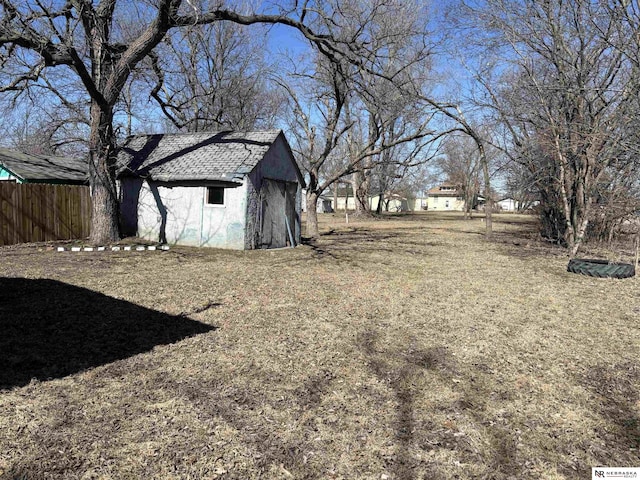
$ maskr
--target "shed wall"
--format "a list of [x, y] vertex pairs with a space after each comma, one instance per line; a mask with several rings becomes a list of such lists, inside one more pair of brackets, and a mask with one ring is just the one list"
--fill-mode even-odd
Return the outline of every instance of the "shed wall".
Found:
[[301, 223], [300, 219], [301, 207], [301, 189], [293, 159], [281, 136], [279, 136], [269, 150], [262, 161], [258, 163], [248, 177], [247, 188], [247, 207], [245, 241], [245, 249], [252, 249], [259, 248], [261, 244], [261, 230], [262, 210], [261, 191], [264, 179], [277, 180], [296, 185], [294, 224], [294, 237], [296, 244], [301, 242]]
[[224, 205], [207, 205], [206, 200], [206, 186], [189, 187], [183, 186], [169, 187], [135, 179], [122, 179], [122, 214], [123, 228], [126, 234], [135, 234], [149, 240], [181, 245], [214, 247], [232, 249], [245, 249], [246, 184], [233, 188], [224, 188]]

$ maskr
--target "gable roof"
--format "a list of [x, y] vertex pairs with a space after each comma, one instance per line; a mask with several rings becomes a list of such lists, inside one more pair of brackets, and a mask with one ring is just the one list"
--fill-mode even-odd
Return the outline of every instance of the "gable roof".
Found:
[[163, 134], [130, 136], [119, 150], [118, 159], [118, 176], [137, 176], [160, 182], [201, 181], [217, 181], [238, 183], [260, 162], [277, 139], [281, 135], [291, 156], [294, 167], [298, 169], [290, 149], [281, 130], [238, 132], [203, 132], [183, 134]]
[[458, 187], [454, 185], [449, 183], [445, 183], [430, 189], [427, 191], [428, 196], [437, 197], [435, 196], [457, 197], [462, 195], [462, 192], [458, 188]]
[[60, 183], [83, 184], [88, 183], [88, 166], [86, 160], [77, 158], [71, 158], [48, 155], [33, 155], [15, 151], [4, 148], [0, 148], [0, 166], [21, 181], [28, 183]]

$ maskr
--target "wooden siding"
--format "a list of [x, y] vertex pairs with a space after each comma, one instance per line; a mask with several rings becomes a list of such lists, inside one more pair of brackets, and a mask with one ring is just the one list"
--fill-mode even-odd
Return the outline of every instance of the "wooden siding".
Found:
[[37, 184], [19, 184], [12, 182], [0, 182], [0, 245], [7, 245], [30, 242], [35, 242], [85, 238], [89, 236], [90, 228], [91, 202], [89, 187], [81, 186]]

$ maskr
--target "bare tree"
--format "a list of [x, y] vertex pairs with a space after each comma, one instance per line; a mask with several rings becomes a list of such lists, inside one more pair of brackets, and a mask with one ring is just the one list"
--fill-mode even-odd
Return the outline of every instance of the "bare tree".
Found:
[[533, 207], [539, 201], [540, 195], [539, 196], [540, 185], [538, 185], [538, 179], [532, 174], [530, 170], [520, 163], [516, 162], [508, 162], [505, 166], [504, 173], [506, 194], [517, 202], [516, 208], [518, 212], [523, 212]]
[[[357, 127], [350, 130], [347, 137], [348, 147], [351, 157], [357, 156], [365, 145], [372, 149], [376, 144], [391, 143], [406, 136], [413, 130], [421, 130], [433, 117], [433, 110], [431, 106], [420, 100], [420, 94], [431, 88], [433, 80], [428, 77], [431, 67], [433, 53], [438, 42], [428, 28], [429, 12], [423, 3], [421, 7], [405, 2], [399, 8], [384, 15], [374, 16], [368, 27], [374, 40], [369, 54], [355, 79], [356, 88], [347, 105], [347, 116], [357, 122]], [[419, 151], [426, 145], [422, 143], [417, 151], [410, 152], [405, 148], [386, 149], [378, 155], [369, 155], [360, 161], [360, 168], [351, 176], [355, 199], [356, 213], [367, 214], [369, 210], [369, 199], [371, 192], [373, 168], [376, 164], [390, 163], [388, 171], [398, 171], [393, 164], [399, 162], [405, 166], [417, 160]], [[430, 157], [422, 156], [424, 161]]]
[[464, 219], [470, 218], [471, 212], [480, 190], [480, 161], [475, 143], [469, 137], [457, 135], [452, 135], [444, 141], [443, 151], [444, 155], [440, 157], [438, 164], [441, 171], [446, 176], [448, 181], [458, 187], [462, 193], [464, 204]]
[[[297, 68], [292, 77], [297, 81], [280, 81], [281, 85], [287, 92], [291, 105], [290, 129], [294, 147], [309, 178], [307, 194], [307, 233], [312, 236], [318, 235], [315, 207], [319, 195], [335, 182], [350, 175], [355, 177], [356, 204], [362, 210], [368, 210], [370, 171], [383, 161], [406, 165], [425, 160], [419, 155], [425, 145], [437, 138], [438, 134], [430, 125], [434, 109], [417, 98], [415, 90], [416, 85], [424, 85], [429, 63], [430, 48], [427, 43], [422, 14], [424, 4], [405, 2], [375, 0], [367, 3], [353, 1], [341, 3], [342, 11], [350, 21], [335, 22], [327, 27], [334, 38], [350, 43], [347, 39], [362, 38], [365, 46], [357, 60], [347, 59], [341, 63], [330, 63], [317, 59], [308, 71], [302, 72]], [[389, 150], [398, 145], [407, 145], [407, 149], [395, 149], [392, 157]]]
[[337, 181], [355, 173], [371, 169], [383, 161], [390, 161], [383, 153], [401, 145], [406, 146], [405, 155], [394, 158], [393, 163], [407, 165], [426, 161], [420, 156], [426, 146], [440, 135], [429, 127], [430, 116], [422, 117], [420, 123], [414, 124], [404, 123], [395, 136], [382, 134], [383, 128], [378, 135], [367, 137], [368, 143], [357, 143], [347, 138], [350, 132], [356, 131], [362, 124], [353, 119], [346, 105], [353, 94], [354, 84], [350, 75], [354, 65], [322, 61], [318, 59], [312, 72], [296, 75], [304, 85], [296, 89], [292, 85], [282, 82], [282, 87], [287, 91], [291, 105], [290, 130], [292, 145], [307, 176], [307, 234], [312, 237], [318, 235], [316, 207], [319, 196]]
[[[391, 202], [394, 198], [402, 200], [406, 199], [408, 204], [407, 207], [411, 207], [410, 202], [415, 201], [417, 197], [422, 197], [426, 189], [428, 184], [432, 182], [433, 176], [427, 169], [428, 163], [421, 163], [414, 165], [403, 165], [388, 161], [383, 161], [372, 170], [373, 183], [373, 189], [378, 192], [378, 201], [376, 207], [376, 213], [381, 214], [383, 210], [388, 211]], [[434, 158], [436, 153], [436, 149], [432, 148], [431, 153], [426, 155], [427, 157]], [[384, 152], [383, 155], [393, 155], [392, 151], [388, 152]]]
[[229, 8], [223, 3], [196, 1], [169, 0], [120, 2], [116, 0], [71, 0], [67, 1], [45, 0], [17, 4], [8, 0], [0, 0], [0, 60], [6, 81], [0, 92], [19, 92], [43, 81], [43, 73], [56, 69], [62, 70], [66, 76], [79, 80], [83, 87], [85, 100], [89, 102], [89, 173], [93, 201], [91, 241], [97, 243], [113, 241], [118, 238], [118, 202], [115, 178], [116, 162], [116, 133], [114, 129], [114, 111], [132, 74], [144, 59], [149, 57], [172, 29], [222, 22], [231, 22], [244, 25], [261, 24], [282, 24], [296, 29], [323, 54], [334, 61], [344, 57], [355, 63], [360, 50], [357, 41], [337, 43], [326, 29], [317, 34], [315, 28], [331, 24], [331, 16], [337, 14], [339, 6], [326, 2], [322, 11], [306, 1], [270, 14], [252, 12], [243, 14]]
[[488, 105], [492, 105], [511, 137], [513, 158], [519, 161], [537, 175], [540, 183], [545, 179], [550, 187], [542, 190], [543, 212], [557, 224], [558, 233], [573, 255], [577, 253], [584, 239], [598, 193], [598, 187], [617, 159], [629, 154], [630, 148], [637, 151], [638, 95], [637, 50], [629, 40], [638, 36], [626, 19], [637, 18], [637, 6], [632, 7], [633, 2], [586, 2], [575, 0], [567, 1], [527, 2], [522, 5], [500, 0], [491, 0], [481, 9], [473, 9], [472, 16], [480, 21], [483, 32], [490, 31], [491, 46], [501, 59], [501, 83], [499, 87], [488, 85]]
[[176, 128], [191, 131], [228, 129], [243, 130], [273, 127], [283, 103], [282, 95], [268, 82], [274, 68], [266, 62], [264, 43], [266, 39], [266, 32], [261, 35], [256, 34], [258, 29], [227, 22], [202, 26], [198, 25], [177, 30], [170, 34], [149, 59], [151, 66], [148, 78], [152, 86], [151, 95], [159, 104], [163, 112]]
[[11, 111], [3, 115], [4, 121], [3, 130], [0, 135], [4, 145], [25, 153], [45, 155], [81, 155], [85, 153], [84, 146], [84, 135], [86, 125], [75, 123], [62, 112], [55, 111], [51, 112], [35, 109], [19, 110], [19, 115], [12, 115]]
[[467, 119], [459, 103], [451, 102], [439, 102], [429, 97], [423, 97], [424, 100], [432, 106], [449, 121], [453, 121], [455, 126], [451, 128], [450, 133], [454, 132], [461, 133], [468, 136], [474, 143], [477, 150], [479, 162], [483, 178], [485, 203], [485, 238], [490, 239], [492, 236], [492, 215], [494, 207], [493, 194], [491, 186], [491, 173], [490, 171], [488, 149], [492, 145], [491, 138], [487, 134], [488, 129], [484, 128], [482, 124], [476, 125]]

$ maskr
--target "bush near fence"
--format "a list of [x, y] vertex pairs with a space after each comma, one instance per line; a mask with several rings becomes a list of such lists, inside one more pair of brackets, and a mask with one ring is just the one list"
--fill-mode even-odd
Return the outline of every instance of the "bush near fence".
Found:
[[81, 186], [38, 184], [19, 184], [11, 182], [0, 182], [0, 245], [8, 245], [20, 243], [75, 239], [82, 239], [88, 237], [90, 230], [91, 202], [89, 187]]

